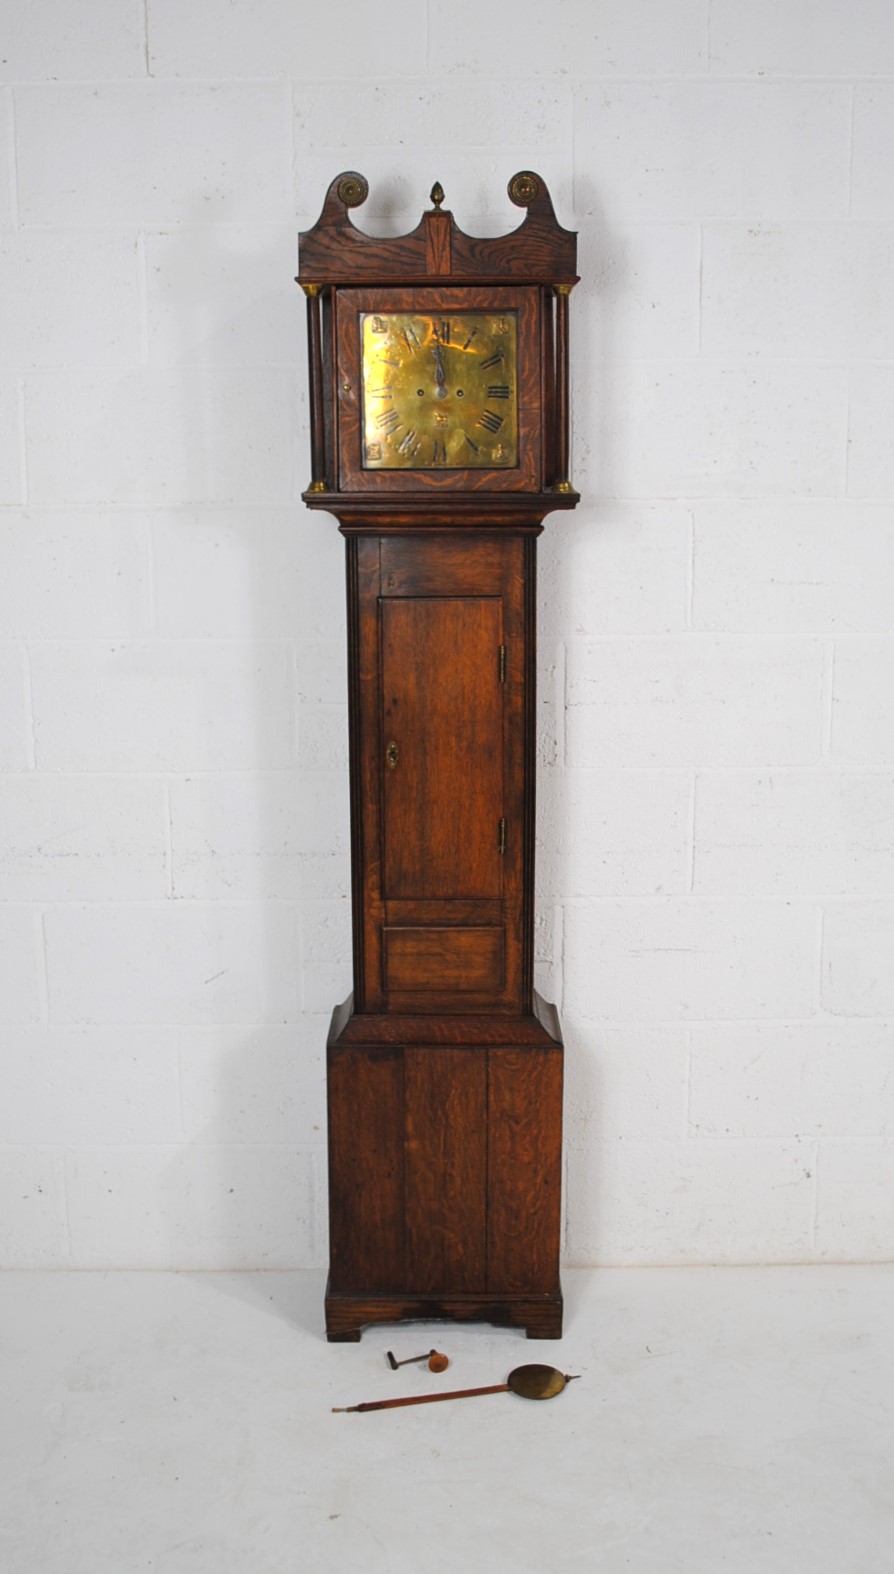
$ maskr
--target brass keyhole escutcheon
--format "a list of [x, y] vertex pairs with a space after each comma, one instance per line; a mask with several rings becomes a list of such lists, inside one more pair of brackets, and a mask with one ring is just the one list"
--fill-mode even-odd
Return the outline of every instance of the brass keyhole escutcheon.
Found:
[[395, 769], [399, 759], [399, 750], [396, 742], [392, 741], [388, 744], [386, 751], [386, 761], [390, 769]]

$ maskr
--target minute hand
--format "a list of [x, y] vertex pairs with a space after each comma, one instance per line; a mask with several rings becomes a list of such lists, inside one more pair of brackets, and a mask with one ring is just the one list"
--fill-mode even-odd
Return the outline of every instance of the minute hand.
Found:
[[437, 384], [436, 397], [442, 398], [447, 397], [446, 378], [443, 361], [443, 350], [440, 341], [436, 340], [434, 348], [434, 353], [436, 361], [436, 380]]

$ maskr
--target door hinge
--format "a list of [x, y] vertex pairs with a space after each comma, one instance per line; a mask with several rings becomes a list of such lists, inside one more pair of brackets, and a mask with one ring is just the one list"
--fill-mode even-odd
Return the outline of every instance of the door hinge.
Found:
[[506, 671], [507, 649], [505, 644], [499, 645], [498, 672], [498, 676], [500, 684], [505, 684], [506, 678]]
[[504, 816], [499, 819], [498, 834], [498, 851], [500, 855], [505, 854], [506, 846], [506, 820]]

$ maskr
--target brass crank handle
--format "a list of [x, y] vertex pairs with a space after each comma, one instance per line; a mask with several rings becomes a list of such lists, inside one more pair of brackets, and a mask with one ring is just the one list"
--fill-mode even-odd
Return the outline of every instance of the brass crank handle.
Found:
[[396, 768], [399, 758], [399, 751], [397, 743], [392, 740], [387, 746], [385, 753], [388, 767], [392, 770]]
[[386, 1352], [386, 1358], [392, 1370], [396, 1370], [403, 1365], [425, 1360], [430, 1371], [437, 1373], [445, 1371], [450, 1362], [446, 1355], [433, 1349], [419, 1356], [397, 1361], [391, 1351]]

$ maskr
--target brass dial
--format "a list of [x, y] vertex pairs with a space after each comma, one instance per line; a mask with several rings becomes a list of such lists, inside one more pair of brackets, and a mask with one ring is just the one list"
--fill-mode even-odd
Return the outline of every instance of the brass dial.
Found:
[[514, 468], [518, 463], [517, 329], [516, 312], [446, 311], [364, 313], [361, 320], [363, 385], [363, 466], [368, 469]]

